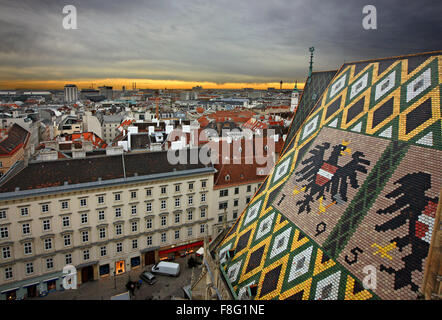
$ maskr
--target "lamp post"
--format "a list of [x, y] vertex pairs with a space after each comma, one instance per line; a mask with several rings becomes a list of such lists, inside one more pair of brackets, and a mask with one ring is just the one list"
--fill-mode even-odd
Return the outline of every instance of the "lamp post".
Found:
[[114, 272], [114, 289], [116, 289], [116, 270], [114, 270], [113, 274]]

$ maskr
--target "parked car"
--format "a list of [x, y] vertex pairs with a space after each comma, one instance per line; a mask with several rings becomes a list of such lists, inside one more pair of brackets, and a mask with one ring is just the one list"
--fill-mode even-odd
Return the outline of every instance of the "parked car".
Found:
[[157, 280], [155, 276], [151, 273], [147, 271], [145, 271], [140, 275], [140, 279], [141, 279], [150, 285], [152, 285], [157, 282]]
[[175, 276], [179, 276], [180, 272], [180, 265], [177, 263], [162, 261], [159, 262], [152, 267], [151, 272], [154, 273], [164, 275]]

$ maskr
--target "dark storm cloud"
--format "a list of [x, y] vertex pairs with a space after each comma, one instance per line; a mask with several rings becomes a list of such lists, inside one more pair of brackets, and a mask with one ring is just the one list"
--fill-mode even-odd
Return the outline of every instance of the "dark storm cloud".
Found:
[[[0, 80], [26, 79], [123, 78], [141, 78], [225, 82], [258, 82], [304, 80], [308, 63], [308, 47], [315, 46], [316, 52], [314, 69], [319, 70], [338, 69], [342, 62], [440, 49], [441, 20], [440, 15], [442, 4], [435, 1], [334, 1], [232, 0], [201, 1], [197, 0], [119, 1], [0, 1]], [[63, 30], [62, 25], [62, 7], [67, 4], [76, 5], [78, 12], [78, 30]], [[376, 5], [378, 15], [378, 30], [364, 30], [362, 26], [362, 8], [368, 4]]]

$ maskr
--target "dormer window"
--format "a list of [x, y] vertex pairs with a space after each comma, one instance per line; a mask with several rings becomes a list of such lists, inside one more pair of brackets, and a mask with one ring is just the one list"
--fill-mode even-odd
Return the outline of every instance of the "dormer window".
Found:
[[227, 174], [225, 177], [225, 181], [229, 181], [230, 179], [230, 175]]

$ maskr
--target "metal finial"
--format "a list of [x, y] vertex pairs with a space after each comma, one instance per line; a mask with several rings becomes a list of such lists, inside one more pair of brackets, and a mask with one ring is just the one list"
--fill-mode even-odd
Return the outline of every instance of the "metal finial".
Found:
[[313, 57], [314, 47], [310, 47], [309, 50], [311, 54], [310, 57], [309, 73], [309, 75], [308, 76], [310, 81], [310, 79], [312, 74], [313, 62]]

